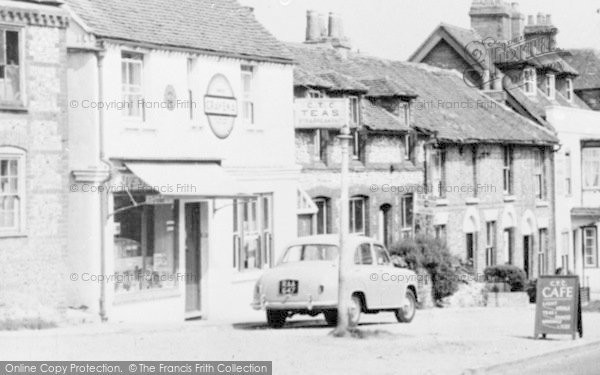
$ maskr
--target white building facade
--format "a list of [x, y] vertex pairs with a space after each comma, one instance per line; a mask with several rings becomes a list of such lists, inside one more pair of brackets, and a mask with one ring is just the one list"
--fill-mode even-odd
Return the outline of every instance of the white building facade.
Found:
[[[293, 65], [283, 49], [254, 19], [252, 12], [229, 0], [212, 6], [208, 1], [187, 2], [189, 17], [201, 16], [191, 26], [204, 29], [163, 35], [161, 43], [149, 41], [153, 36], [130, 36], [118, 29], [105, 31], [99, 20], [109, 22], [124, 5], [116, 1], [109, 2], [110, 13], [96, 15], [86, 11], [83, 0], [69, 1], [73, 21], [68, 32], [69, 58], [68, 85], [69, 101], [71, 193], [69, 199], [70, 265], [77, 278], [72, 287], [70, 304], [86, 306], [110, 321], [175, 321], [191, 318], [228, 319], [253, 313], [250, 307], [254, 284], [262, 269], [270, 267], [278, 256], [277, 250], [296, 235], [296, 189], [299, 170], [295, 165], [293, 115]], [[206, 39], [219, 34], [220, 51], [209, 42], [185, 39], [201, 32]], [[140, 30], [154, 27], [155, 20], [142, 9]], [[176, 27], [178, 22], [166, 6], [162, 24]], [[211, 17], [232, 17], [236, 22], [224, 22], [225, 26], [212, 26]], [[240, 22], [252, 26], [251, 31], [234, 29]]]

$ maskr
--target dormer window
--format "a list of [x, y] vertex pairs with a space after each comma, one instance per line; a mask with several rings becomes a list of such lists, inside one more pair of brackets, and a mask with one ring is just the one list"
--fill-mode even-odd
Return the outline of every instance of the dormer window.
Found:
[[323, 98], [323, 96], [322, 92], [317, 90], [311, 89], [310, 88], [307, 92], [307, 97], [310, 98]]
[[410, 127], [410, 104], [407, 102], [400, 102], [399, 107], [399, 120], [403, 122], [406, 126]]
[[536, 72], [534, 68], [526, 68], [524, 71], [524, 92], [528, 95], [535, 95], [536, 91], [537, 79]]
[[547, 74], [545, 77], [545, 93], [548, 98], [553, 99], [555, 98], [555, 75], [553, 74]]
[[359, 101], [358, 97], [354, 96], [350, 96], [349, 99], [349, 106], [350, 123], [354, 125], [358, 125], [359, 123]]
[[573, 82], [571, 78], [567, 78], [566, 81], [566, 97], [569, 102], [571, 102], [573, 101], [574, 93], [573, 86]]

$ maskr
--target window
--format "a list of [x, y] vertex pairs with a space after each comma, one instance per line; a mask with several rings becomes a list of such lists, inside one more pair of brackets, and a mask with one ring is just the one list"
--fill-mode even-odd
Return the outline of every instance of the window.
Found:
[[434, 227], [435, 235], [436, 239], [443, 240], [447, 239], [446, 238], [446, 225], [442, 224], [438, 225], [435, 225]]
[[600, 148], [582, 148], [582, 157], [583, 189], [596, 189], [600, 188]]
[[569, 270], [569, 255], [570, 251], [569, 246], [570, 243], [569, 238], [569, 233], [570, 232], [566, 231], [561, 233], [561, 239], [562, 245], [561, 243], [562, 248], [561, 250], [562, 254], [561, 259], [561, 266], [564, 271], [568, 274]]
[[445, 169], [446, 155], [445, 150], [438, 149], [433, 151], [432, 156], [432, 169], [431, 173], [432, 179], [432, 193], [434, 197], [445, 198], [446, 194], [446, 173]]
[[122, 52], [122, 90], [123, 100], [126, 104], [123, 113], [127, 117], [143, 119], [144, 114], [143, 91], [143, 79], [142, 75], [143, 63], [143, 55], [138, 53]]
[[329, 134], [328, 130], [322, 129], [316, 129], [315, 132], [314, 142], [316, 153], [315, 151], [315, 156], [323, 163], [327, 164], [328, 144]]
[[544, 275], [548, 274], [548, 253], [547, 255], [548, 247], [548, 230], [545, 228], [540, 228], [539, 231], [539, 238], [538, 245], [539, 243], [538, 252], [538, 275]]
[[383, 242], [387, 247], [391, 244], [393, 240], [393, 233], [394, 229], [393, 227], [392, 210], [392, 206], [389, 204], [385, 204], [380, 206], [379, 213], [379, 240]]
[[358, 97], [354, 96], [350, 96], [349, 99], [349, 103], [350, 109], [349, 107], [350, 123], [353, 125], [358, 125], [360, 120], [359, 105], [359, 101]]
[[244, 65], [241, 68], [242, 92], [242, 119], [244, 123], [249, 124], [254, 124], [255, 118], [254, 93], [254, 66]]
[[407, 133], [403, 138], [404, 148], [404, 156], [405, 160], [411, 160], [412, 152], [412, 142], [411, 135]]
[[374, 249], [376, 261], [377, 266], [378, 265], [387, 265], [391, 264], [391, 261], [389, 256], [386, 250], [380, 245], [375, 244], [373, 247]]
[[194, 119], [194, 112], [195, 107], [193, 91], [193, 86], [194, 78], [193, 73], [194, 63], [194, 59], [188, 57], [187, 64], [188, 89], [188, 96], [189, 114], [189, 118], [192, 122]]
[[357, 129], [353, 129], [351, 134], [352, 138], [352, 158], [355, 160], [362, 160], [363, 154], [364, 154], [363, 149], [363, 143], [361, 139], [360, 133]]
[[539, 149], [535, 151], [534, 160], [535, 158], [534, 176], [535, 192], [536, 198], [542, 200], [546, 200], [546, 187], [545, 164], [545, 153], [543, 149]]
[[331, 233], [330, 203], [330, 199], [324, 197], [320, 197], [313, 200], [319, 211], [316, 214], [316, 234], [327, 234]]
[[466, 259], [467, 265], [472, 266], [476, 265], [475, 264], [475, 254], [477, 250], [477, 234], [475, 233], [466, 233]]
[[506, 228], [503, 232], [504, 255], [507, 263], [513, 265], [514, 263], [514, 228]]
[[11, 30], [5, 29], [0, 31], [0, 102], [12, 104], [22, 104], [21, 82], [22, 68], [21, 63], [20, 32], [17, 30]]
[[596, 227], [587, 227], [583, 229], [584, 263], [585, 267], [589, 268], [593, 268], [598, 267], [598, 260], [597, 237], [597, 231]]
[[[115, 229], [114, 238], [115, 274], [119, 282], [115, 282], [115, 292], [123, 294], [142, 291], [147, 289], [176, 288], [176, 281], [172, 276], [176, 270], [176, 211], [177, 201], [171, 204], [139, 205], [134, 207], [129, 195], [114, 195], [114, 214]], [[134, 202], [143, 203], [147, 199], [144, 195], [133, 195]]]
[[505, 146], [503, 150], [503, 188], [504, 194], [510, 195], [513, 194], [513, 183], [512, 179], [513, 159], [513, 151], [511, 147]]
[[548, 98], [553, 99], [555, 98], [555, 75], [553, 74], [547, 74], [545, 77], [545, 93]]
[[234, 200], [233, 211], [234, 268], [243, 271], [255, 269], [261, 269], [272, 265], [272, 245], [273, 241], [272, 230], [272, 195], [260, 195], [259, 197], [245, 200]]
[[566, 81], [566, 97], [569, 102], [572, 102], [574, 98], [573, 81], [571, 78], [567, 78]]
[[20, 233], [24, 230], [24, 220], [25, 216], [23, 211], [25, 207], [24, 202], [25, 189], [24, 185], [25, 173], [25, 155], [23, 151], [17, 149], [0, 147], [0, 235]]
[[571, 158], [571, 154], [568, 150], [565, 154], [564, 168], [565, 180], [565, 194], [567, 195], [571, 195], [572, 193], [572, 175]]
[[536, 72], [534, 68], [526, 68], [524, 71], [524, 92], [529, 95], [535, 95], [536, 91], [537, 81], [537, 77]]
[[477, 158], [477, 146], [472, 146], [472, 170], [473, 192], [473, 197], [477, 197], [478, 195], [478, 189]]
[[363, 197], [352, 197], [349, 202], [350, 206], [349, 208], [350, 220], [350, 227], [349, 229], [350, 233], [358, 234], [367, 235], [366, 226], [366, 215], [367, 199]]
[[402, 238], [409, 238], [412, 236], [413, 222], [413, 195], [408, 195], [403, 197], [402, 196], [401, 215], [401, 226]]
[[307, 97], [310, 98], [322, 98], [323, 96], [322, 92], [317, 90], [312, 89], [308, 89], [310, 90], [307, 90]]
[[491, 221], [486, 223], [486, 267], [492, 266], [496, 264], [496, 221]]
[[399, 107], [399, 116], [401, 121], [403, 121], [406, 126], [409, 127], [411, 126], [410, 118], [411, 116], [410, 107], [410, 103], [406, 102], [400, 102]]
[[374, 264], [373, 263], [373, 256], [371, 252], [371, 248], [369, 243], [364, 243], [360, 245], [359, 245], [355, 253], [355, 264], [370, 265]]

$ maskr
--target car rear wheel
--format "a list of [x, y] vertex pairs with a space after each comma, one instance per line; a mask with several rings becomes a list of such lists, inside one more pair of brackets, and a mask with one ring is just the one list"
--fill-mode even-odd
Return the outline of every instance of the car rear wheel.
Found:
[[408, 288], [406, 292], [405, 305], [395, 311], [395, 315], [399, 323], [410, 323], [413, 319], [416, 313], [416, 297], [413, 291]]
[[328, 311], [324, 311], [324, 316], [326, 321], [328, 325], [333, 326], [337, 325], [338, 317], [338, 315], [337, 310], [326, 310]]
[[266, 313], [268, 326], [272, 328], [281, 328], [284, 326], [287, 316], [287, 312], [285, 311], [273, 310], [267, 310]]

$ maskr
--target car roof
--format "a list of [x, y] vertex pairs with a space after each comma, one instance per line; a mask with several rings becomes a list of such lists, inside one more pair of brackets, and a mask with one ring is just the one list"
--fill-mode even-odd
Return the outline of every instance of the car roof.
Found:
[[[298, 245], [313, 244], [339, 245], [339, 234], [327, 234], [325, 235], [315, 235], [297, 238], [289, 243], [288, 246]], [[350, 234], [348, 237], [348, 242], [352, 245], [357, 243], [366, 242], [373, 242], [379, 244], [381, 243], [373, 238], [365, 236], [360, 235], [356, 235]]]

